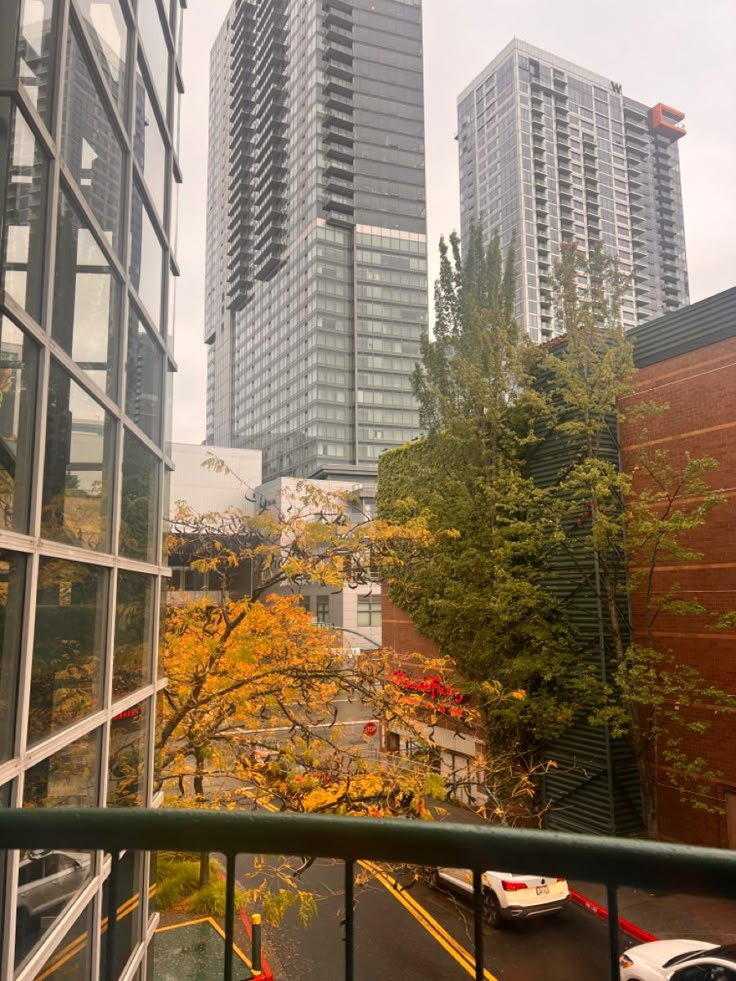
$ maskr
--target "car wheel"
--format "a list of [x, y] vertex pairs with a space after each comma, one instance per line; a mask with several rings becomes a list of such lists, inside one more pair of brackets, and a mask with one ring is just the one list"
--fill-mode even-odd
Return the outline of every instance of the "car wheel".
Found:
[[491, 890], [486, 890], [483, 895], [483, 909], [486, 922], [494, 929], [499, 929], [504, 925], [504, 921], [501, 912], [497, 897]]

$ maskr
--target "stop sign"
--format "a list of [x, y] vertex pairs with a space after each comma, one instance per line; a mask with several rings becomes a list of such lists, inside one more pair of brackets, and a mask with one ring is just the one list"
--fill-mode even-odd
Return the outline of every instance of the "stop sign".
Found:
[[370, 721], [365, 724], [364, 729], [364, 734], [367, 736], [372, 737], [376, 735], [377, 731], [377, 725], [374, 721]]

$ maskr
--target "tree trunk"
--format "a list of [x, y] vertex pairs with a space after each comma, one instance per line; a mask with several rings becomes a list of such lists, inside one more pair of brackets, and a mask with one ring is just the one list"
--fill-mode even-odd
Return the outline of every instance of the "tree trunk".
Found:
[[200, 852], [200, 859], [199, 884], [200, 889], [208, 885], [210, 880], [209, 852]]

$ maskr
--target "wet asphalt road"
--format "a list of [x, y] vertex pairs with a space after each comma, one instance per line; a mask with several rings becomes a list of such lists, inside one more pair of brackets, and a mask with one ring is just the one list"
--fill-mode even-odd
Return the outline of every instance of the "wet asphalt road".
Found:
[[[355, 921], [355, 981], [465, 981], [473, 977], [472, 962], [457, 954], [466, 966], [462, 966], [447, 948], [454, 945], [438, 940], [391, 892], [361, 870], [357, 870]], [[485, 965], [491, 977], [501, 981], [608, 981], [607, 925], [573, 903], [560, 914], [508, 926], [500, 931], [485, 927]], [[315, 863], [303, 876], [304, 887], [318, 895], [319, 916], [307, 927], [300, 926], [294, 913], [290, 911], [280, 928], [264, 926], [266, 946], [275, 952], [274, 974], [277, 981], [338, 981], [344, 977], [345, 951], [344, 947], [343, 865], [325, 860]], [[469, 903], [451, 893], [432, 890], [421, 881], [413, 886], [408, 894], [468, 953], [472, 952], [472, 915]], [[407, 883], [411, 876], [397, 872], [396, 878]], [[238, 874], [246, 874], [246, 867], [242, 864]]]

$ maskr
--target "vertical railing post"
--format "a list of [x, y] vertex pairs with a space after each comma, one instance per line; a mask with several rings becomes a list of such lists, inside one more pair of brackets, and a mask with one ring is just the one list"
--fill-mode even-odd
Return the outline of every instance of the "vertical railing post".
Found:
[[473, 891], [474, 903], [473, 907], [474, 919], [474, 941], [475, 975], [476, 981], [483, 981], [484, 971], [483, 897], [482, 872], [474, 868], [473, 873]]
[[352, 861], [345, 861], [345, 886], [344, 890], [345, 898], [345, 981], [354, 981], [354, 869]]
[[225, 948], [224, 981], [232, 981], [233, 965], [234, 925], [235, 890], [235, 856], [229, 853], [226, 857], [227, 864], [226, 876], [225, 936]]
[[119, 852], [113, 851], [111, 855], [111, 869], [108, 881], [107, 902], [107, 938], [104, 981], [113, 981], [116, 975], [115, 968], [115, 952], [117, 925]]
[[263, 971], [262, 964], [262, 948], [261, 925], [261, 915], [258, 913], [254, 913], [251, 918], [252, 930], [252, 950], [251, 954], [252, 960], [252, 973], [256, 975], [261, 975]]
[[607, 885], [608, 909], [608, 924], [609, 946], [610, 970], [611, 981], [620, 981], [619, 952], [618, 953], [619, 937], [619, 920], [617, 890], [617, 886]]

